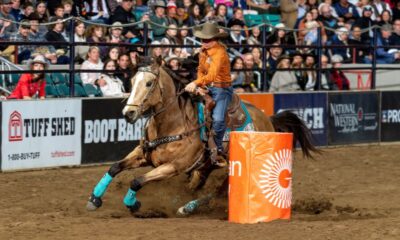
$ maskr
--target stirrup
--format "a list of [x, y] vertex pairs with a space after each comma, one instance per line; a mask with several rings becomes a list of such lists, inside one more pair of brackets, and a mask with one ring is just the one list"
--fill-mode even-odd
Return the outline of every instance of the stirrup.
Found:
[[210, 152], [211, 152], [210, 157], [212, 165], [222, 168], [227, 166], [228, 165], [226, 160], [225, 156], [215, 149], [211, 149]]

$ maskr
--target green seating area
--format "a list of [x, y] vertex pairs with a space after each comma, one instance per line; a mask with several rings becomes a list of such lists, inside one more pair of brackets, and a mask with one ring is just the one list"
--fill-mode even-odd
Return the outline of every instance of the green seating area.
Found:
[[[69, 79], [69, 75], [64, 73], [54, 73], [45, 75], [46, 85], [45, 89], [47, 98], [58, 98], [69, 97], [70, 95]], [[100, 89], [90, 84], [84, 84], [81, 79], [79, 74], [75, 74], [74, 79], [74, 97], [101, 97], [102, 93]], [[6, 89], [10, 90], [10, 91], [14, 89], [17, 84], [21, 74], [13, 74], [7, 76], [5, 82]], [[3, 78], [0, 84], [3, 86]]]
[[281, 22], [281, 18], [279, 14], [260, 14], [256, 15], [252, 14], [246, 14], [248, 15], [244, 15], [246, 25], [248, 26], [252, 26], [257, 25], [264, 23], [270, 24], [274, 26], [279, 23]]

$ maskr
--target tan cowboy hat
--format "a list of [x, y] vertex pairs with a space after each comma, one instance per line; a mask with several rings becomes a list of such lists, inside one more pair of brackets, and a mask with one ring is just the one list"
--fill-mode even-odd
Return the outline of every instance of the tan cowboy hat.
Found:
[[45, 69], [48, 69], [49, 65], [44, 56], [42, 55], [37, 55], [34, 59], [29, 61], [28, 63], [28, 67], [29, 66], [31, 70], [33, 65], [33, 64], [38, 63], [43, 64]]
[[218, 25], [215, 23], [207, 22], [203, 24], [204, 25], [194, 27], [194, 36], [199, 38], [201, 39], [205, 39], [224, 38], [228, 36], [229, 35], [225, 32], [221, 33], [219, 31]]

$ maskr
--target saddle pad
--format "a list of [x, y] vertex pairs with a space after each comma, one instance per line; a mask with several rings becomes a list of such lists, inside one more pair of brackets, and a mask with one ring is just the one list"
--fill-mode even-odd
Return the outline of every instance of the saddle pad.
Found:
[[[244, 111], [246, 116], [246, 120], [243, 125], [238, 128], [234, 129], [234, 131], [254, 131], [254, 125], [250, 115], [247, 109], [247, 108], [243, 102], [240, 102], [241, 106], [241, 107]], [[204, 124], [205, 120], [204, 109], [204, 104], [200, 102], [197, 103], [198, 115], [198, 121], [199, 125]], [[200, 130], [201, 134], [201, 137], [202, 141], [207, 141], [206, 128], [204, 125]], [[226, 129], [224, 136], [224, 141], [229, 141], [230, 132], [233, 131], [229, 128]]]

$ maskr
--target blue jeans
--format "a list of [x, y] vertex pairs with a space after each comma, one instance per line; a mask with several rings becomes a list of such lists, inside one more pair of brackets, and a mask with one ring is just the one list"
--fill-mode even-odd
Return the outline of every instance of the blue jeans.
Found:
[[213, 122], [212, 127], [215, 133], [214, 140], [217, 146], [218, 150], [223, 150], [223, 139], [226, 128], [225, 121], [225, 115], [230, 103], [232, 99], [233, 87], [225, 88], [209, 87], [209, 93], [213, 99], [216, 103], [215, 107], [212, 114]]

